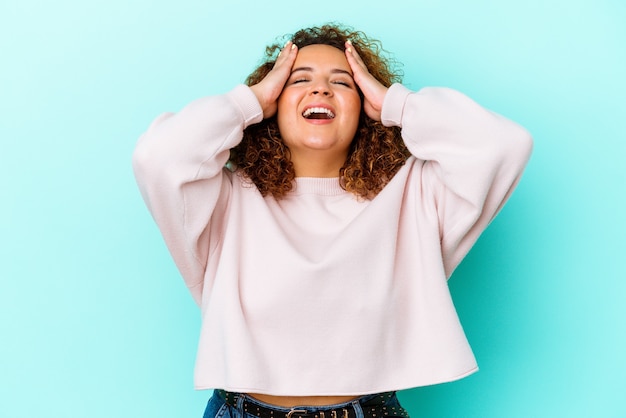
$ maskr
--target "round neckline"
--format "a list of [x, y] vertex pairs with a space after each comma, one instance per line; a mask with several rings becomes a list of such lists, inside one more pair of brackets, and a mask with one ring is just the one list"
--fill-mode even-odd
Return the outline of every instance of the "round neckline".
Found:
[[335, 195], [339, 195], [347, 193], [341, 186], [339, 177], [320, 178], [316, 177], [295, 177], [295, 188], [291, 193], [296, 195], [301, 194], [311, 194], [332, 196]]

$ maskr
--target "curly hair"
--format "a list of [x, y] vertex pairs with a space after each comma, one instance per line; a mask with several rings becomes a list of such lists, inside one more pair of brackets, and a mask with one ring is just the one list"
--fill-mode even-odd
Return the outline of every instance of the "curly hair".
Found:
[[[351, 143], [346, 161], [339, 173], [341, 187], [362, 198], [369, 199], [375, 197], [405, 163], [409, 153], [401, 137], [399, 127], [385, 127], [381, 122], [375, 121], [366, 115], [362, 105], [356, 134]], [[278, 200], [294, 188], [295, 171], [291, 161], [289, 148], [281, 140], [276, 115], [244, 129], [242, 142], [231, 150], [230, 163], [236, 167], [237, 172], [253, 183], [263, 196], [271, 195]], [[344, 52], [346, 40], [350, 41], [372, 75], [386, 87], [401, 80], [401, 73], [393, 68], [394, 60], [388, 58], [379, 41], [367, 37], [364, 33], [342, 25], [329, 24], [321, 26], [303, 29], [288, 37], [300, 48], [317, 44], [330, 45]], [[261, 81], [272, 69], [283, 43], [281, 42], [266, 47], [264, 62], [246, 78], [246, 85], [251, 86]], [[363, 94], [359, 89], [359, 95], [363, 104]]]

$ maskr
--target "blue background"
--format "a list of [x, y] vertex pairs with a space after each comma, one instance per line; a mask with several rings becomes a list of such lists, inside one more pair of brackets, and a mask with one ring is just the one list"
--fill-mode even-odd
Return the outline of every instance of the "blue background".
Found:
[[196, 97], [228, 91], [256, 66], [266, 44], [301, 27], [334, 20], [347, 23], [378, 39], [404, 64], [405, 84], [414, 90], [431, 84], [456, 88], [527, 127], [535, 137], [535, 153], [516, 193], [449, 282], [463, 323], [482, 371], [458, 382], [401, 392], [401, 398], [414, 417], [626, 417], [626, 374], [625, 192], [626, 5], [620, 0], [496, 0], [335, 1], [295, 2], [118, 0], [3, 1], [0, 7], [0, 193], [0, 416], [9, 418], [56, 417], [200, 417], [209, 393], [192, 391], [192, 374], [199, 323], [197, 312], [137, 191], [129, 162], [136, 138], [161, 111], [177, 110]]

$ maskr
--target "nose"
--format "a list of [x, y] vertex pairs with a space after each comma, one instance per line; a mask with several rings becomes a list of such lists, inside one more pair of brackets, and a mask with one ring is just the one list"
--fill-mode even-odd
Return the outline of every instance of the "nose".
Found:
[[327, 82], [321, 81], [316, 82], [312, 87], [311, 94], [314, 95], [330, 96], [332, 95], [332, 91], [330, 87]]
[[330, 96], [331, 93], [330, 92], [328, 89], [315, 89], [311, 92], [313, 95], [317, 95], [319, 94], [325, 96]]

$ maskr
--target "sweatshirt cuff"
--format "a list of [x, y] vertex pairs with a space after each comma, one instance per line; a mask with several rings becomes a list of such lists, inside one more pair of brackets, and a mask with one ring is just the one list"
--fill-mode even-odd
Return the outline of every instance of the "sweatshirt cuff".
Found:
[[229, 99], [233, 101], [240, 111], [241, 114], [244, 121], [244, 129], [253, 124], [260, 123], [263, 119], [263, 111], [255, 95], [252, 91], [249, 86], [242, 84], [236, 87], [226, 94]]
[[399, 83], [395, 83], [390, 86], [385, 96], [383, 103], [381, 114], [381, 121], [384, 126], [396, 126], [401, 127], [402, 118], [403, 112], [407, 97], [413, 92]]

